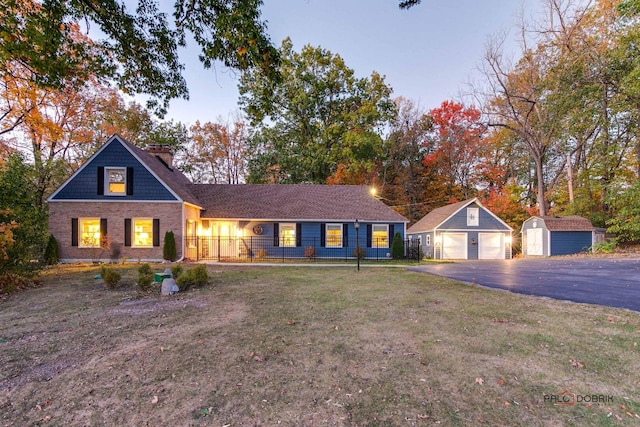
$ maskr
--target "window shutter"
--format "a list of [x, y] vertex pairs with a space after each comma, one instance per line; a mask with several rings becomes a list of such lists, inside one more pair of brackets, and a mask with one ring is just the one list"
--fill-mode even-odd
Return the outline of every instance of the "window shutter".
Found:
[[274, 227], [273, 244], [276, 248], [277, 247], [279, 246], [279, 224], [275, 222]]
[[343, 224], [343, 247], [348, 247], [348, 224]]
[[153, 219], [153, 246], [155, 247], [159, 247], [160, 245], [160, 220], [156, 218], [157, 219]]
[[302, 245], [302, 240], [301, 223], [296, 223], [296, 247], [301, 247]]
[[134, 171], [133, 167], [127, 167], [126, 170], [126, 195], [133, 195], [133, 185]]
[[367, 247], [372, 247], [372, 226], [371, 224], [367, 224], [367, 230], [366, 243]]
[[71, 240], [71, 245], [74, 246], [78, 246], [78, 239], [79, 235], [78, 230], [78, 218], [72, 218], [71, 221], [71, 235], [72, 233]]
[[103, 243], [105, 237], [108, 233], [107, 226], [107, 219], [105, 218], [101, 218], [100, 221], [100, 232], [101, 240], [100, 244], [102, 247], [102, 241]]
[[326, 245], [326, 225], [325, 223], [321, 223], [320, 226], [320, 245], [321, 247], [325, 247]]
[[104, 195], [104, 167], [98, 167], [97, 170], [97, 194], [100, 195]]
[[389, 234], [388, 243], [390, 248], [392, 245], [392, 241], [395, 235], [394, 229], [394, 225], [390, 223], [389, 228]]
[[130, 247], [131, 245], [132, 236], [131, 227], [131, 219], [129, 218], [125, 218], [124, 221], [124, 245]]

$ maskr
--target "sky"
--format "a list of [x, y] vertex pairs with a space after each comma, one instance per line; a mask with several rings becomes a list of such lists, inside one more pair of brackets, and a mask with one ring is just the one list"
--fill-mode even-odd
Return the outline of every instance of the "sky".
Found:
[[[399, 10], [397, 0], [264, 0], [261, 19], [266, 22], [271, 40], [278, 48], [284, 38], [290, 37], [297, 52], [306, 44], [321, 47], [341, 56], [358, 78], [369, 77], [374, 70], [385, 77], [385, 82], [393, 88], [392, 98], [401, 96], [412, 100], [420, 107], [426, 110], [438, 107], [445, 100], [461, 100], [460, 96], [469, 89], [468, 82], [480, 79], [479, 67], [486, 42], [490, 37], [505, 33], [511, 54], [517, 54], [517, 28], [521, 16], [530, 19], [538, 18], [543, 0], [423, 0], [421, 4], [407, 10]], [[240, 74], [219, 64], [213, 69], [205, 70], [198, 60], [198, 46], [193, 43], [180, 53], [186, 67], [184, 75], [190, 91], [190, 100], [172, 100], [166, 118], [191, 125], [198, 121], [228, 121], [239, 110], [237, 85]]]

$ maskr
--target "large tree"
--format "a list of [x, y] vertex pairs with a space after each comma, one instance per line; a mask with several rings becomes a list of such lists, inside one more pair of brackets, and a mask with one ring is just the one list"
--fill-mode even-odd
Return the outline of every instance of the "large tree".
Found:
[[248, 136], [247, 125], [237, 116], [233, 123], [220, 119], [215, 123], [210, 122], [202, 123], [198, 121], [190, 128], [191, 133], [190, 142], [181, 155], [179, 167], [196, 183], [216, 183], [237, 184], [245, 182], [246, 158], [245, 147]]
[[251, 141], [249, 165], [249, 182], [325, 183], [339, 172], [349, 180], [350, 175], [363, 176], [375, 170], [377, 160], [382, 153], [381, 127], [394, 114], [394, 106], [390, 98], [391, 88], [384, 82], [384, 78], [374, 71], [369, 78], [356, 78], [352, 69], [348, 68], [341, 57], [319, 47], [305, 46], [299, 53], [294, 51], [292, 42], [288, 38], [282, 42], [281, 67], [282, 83], [276, 84], [259, 73], [249, 72], [244, 74], [239, 85], [241, 104], [255, 130]]
[[379, 192], [384, 201], [390, 204], [412, 222], [418, 220], [434, 207], [439, 206], [434, 198], [434, 188], [438, 184], [427, 172], [423, 164], [423, 160], [428, 148], [425, 143], [432, 126], [432, 120], [425, 110], [409, 99], [399, 97], [394, 100], [398, 114], [390, 121], [390, 133], [385, 142], [385, 152], [379, 168]]
[[[200, 59], [207, 69], [218, 59], [227, 66], [243, 70], [251, 68], [259, 69], [271, 78], [277, 78], [278, 53], [269, 40], [264, 23], [260, 19], [261, 0], [176, 0], [173, 6], [173, 22], [154, 0], [139, 0], [135, 11], [128, 10], [125, 1], [109, 0], [46, 0], [42, 2], [31, 0], [0, 0], [0, 66], [4, 72], [10, 63], [18, 62], [32, 71], [32, 79], [40, 85], [58, 87], [72, 83], [80, 85], [93, 75], [115, 80], [125, 93], [144, 93], [152, 96], [148, 106], [154, 107], [158, 113], [163, 113], [172, 98], [188, 98], [187, 86], [182, 74], [183, 67], [178, 56], [178, 47], [186, 45], [187, 36], [192, 36], [202, 49]], [[81, 24], [98, 30], [105, 36], [100, 41], [75, 37]]]
[[[265, 23], [260, 20], [262, 0], [174, 0], [172, 10], [162, 11], [157, 0], [138, 0], [135, 10], [131, 10], [125, 0], [0, 0], [0, 71], [4, 72], [10, 62], [18, 62], [32, 71], [32, 79], [40, 85], [58, 87], [72, 83], [80, 86], [88, 77], [96, 75], [108, 79], [114, 79], [125, 93], [150, 95], [149, 106], [160, 114], [164, 114], [171, 98], [188, 98], [187, 85], [182, 75], [183, 66], [178, 55], [178, 47], [186, 45], [187, 38], [192, 37], [201, 48], [200, 59], [205, 68], [211, 68], [215, 61], [220, 61], [226, 66], [241, 70], [255, 69], [272, 79], [277, 80], [278, 50], [270, 43]], [[92, 30], [94, 35], [101, 33], [103, 37], [93, 40], [77, 37], [79, 29]], [[418, 4], [421, 0], [399, 0], [399, 7], [406, 9]]]
[[429, 169], [434, 170], [440, 181], [444, 184], [445, 196], [450, 200], [467, 199], [476, 195], [478, 184], [481, 178], [480, 164], [485, 152], [485, 143], [482, 137], [486, 126], [480, 121], [481, 111], [472, 106], [468, 107], [458, 102], [450, 101], [444, 101], [440, 107], [430, 110], [429, 114], [432, 120], [433, 125], [431, 137], [425, 143], [429, 149], [423, 160], [424, 165]]

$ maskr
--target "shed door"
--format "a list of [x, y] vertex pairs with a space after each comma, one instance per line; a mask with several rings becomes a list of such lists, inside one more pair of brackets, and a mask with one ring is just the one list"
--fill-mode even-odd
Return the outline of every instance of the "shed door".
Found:
[[527, 255], [543, 255], [543, 228], [533, 228], [531, 229], [527, 229]]
[[503, 241], [503, 233], [479, 233], [478, 237], [479, 251], [478, 259], [505, 259], [505, 253]]
[[467, 233], [442, 233], [442, 259], [467, 259]]

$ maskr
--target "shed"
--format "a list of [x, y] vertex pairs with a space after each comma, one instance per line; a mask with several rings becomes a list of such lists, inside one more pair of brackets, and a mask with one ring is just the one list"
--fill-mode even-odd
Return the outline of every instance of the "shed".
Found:
[[553, 216], [534, 216], [524, 221], [522, 228], [522, 248], [523, 256], [552, 256], [573, 254], [590, 251], [594, 243], [595, 230], [592, 224], [588, 219], [578, 216], [567, 216], [563, 217]]
[[480, 203], [477, 197], [469, 200], [448, 205], [433, 210], [407, 230], [407, 237], [413, 240], [417, 239], [426, 257], [437, 259], [511, 259], [511, 250], [512, 228]]

